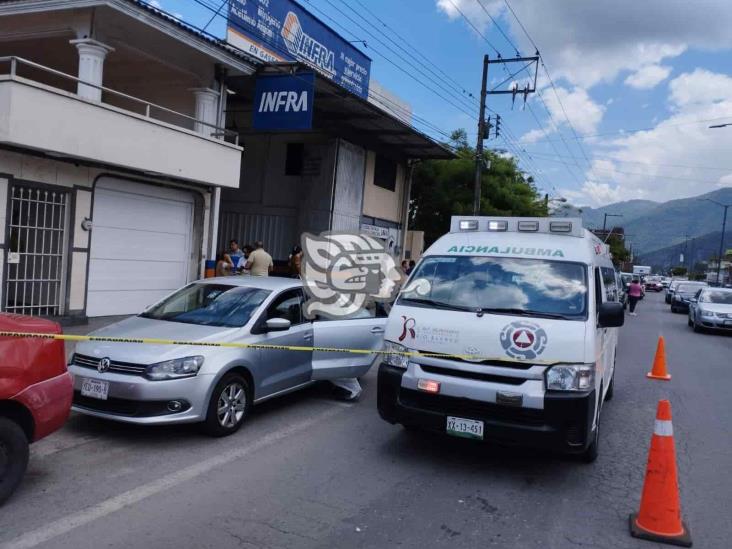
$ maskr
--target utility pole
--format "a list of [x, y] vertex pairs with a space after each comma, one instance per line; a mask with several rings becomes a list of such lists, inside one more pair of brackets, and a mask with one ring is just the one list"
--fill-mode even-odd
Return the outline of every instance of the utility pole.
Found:
[[[484, 55], [479, 111], [478, 132], [476, 148], [473, 215], [480, 215], [482, 172], [485, 167], [483, 158], [484, 148], [484, 140], [489, 138], [491, 125], [485, 118], [486, 104], [487, 95], [500, 95], [504, 94], [511, 95], [514, 103], [517, 96], [522, 97], [525, 103], [529, 94], [535, 93], [538, 73], [539, 56], [537, 51], [537, 55], [530, 57], [516, 57], [507, 59], [499, 57], [491, 60], [488, 55]], [[524, 65], [518, 72], [525, 70], [532, 66], [534, 71], [533, 82], [526, 82], [521, 89], [516, 83], [509, 89], [488, 89], [488, 70], [489, 64], [504, 64], [523, 63]], [[500, 135], [501, 116], [496, 114], [495, 131], [495, 138]]]
[[486, 138], [485, 123], [485, 114], [489, 57], [486, 53], [483, 60], [482, 82], [481, 87], [478, 127], [478, 132], [476, 148], [475, 171], [474, 192], [473, 215], [480, 215], [481, 192], [483, 164], [484, 140]]
[[606, 231], [606, 226], [608, 216], [609, 217], [623, 217], [623, 214], [616, 214], [604, 213], [603, 230], [604, 231]]
[[724, 204], [712, 199], [707, 198], [698, 199], [696, 200], [703, 201], [708, 201], [713, 203], [723, 208], [724, 210], [723, 218], [722, 229], [720, 240], [719, 253], [718, 258], [717, 277], [717, 281], [720, 285], [722, 282], [721, 277], [721, 273], [722, 255], [724, 251], [724, 245], [726, 225], [727, 213], [732, 204]]

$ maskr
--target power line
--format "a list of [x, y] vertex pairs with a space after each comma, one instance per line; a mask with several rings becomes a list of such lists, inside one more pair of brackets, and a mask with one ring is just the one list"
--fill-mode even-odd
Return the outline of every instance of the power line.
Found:
[[492, 16], [481, 0], [476, 0], [479, 5], [499, 31], [504, 38], [513, 49], [516, 52], [517, 56], [520, 56], [519, 50], [511, 40]]
[[537, 54], [539, 53], [539, 49], [527, 31], [523, 24], [517, 16], [513, 9], [507, 0], [503, 0], [509, 10], [517, 21], [530, 42], [534, 48]]
[[[599, 160], [606, 160], [623, 164], [636, 164], [648, 166], [666, 167], [673, 168], [699, 169], [721, 171], [732, 171], [732, 167], [719, 167], [695, 165], [659, 163], [653, 163], [640, 161], [624, 160], [612, 157], [593, 155], [593, 158]], [[547, 156], [554, 157], [554, 155], [540, 151], [526, 151], [539, 156]], [[562, 157], [560, 158], [571, 159], [571, 157]]]
[[460, 9], [453, 0], [449, 0], [450, 3], [457, 11], [468, 23], [475, 31], [479, 35], [483, 38], [486, 43], [495, 51], [498, 58], [502, 57], [500, 52], [488, 39], [473, 23]]

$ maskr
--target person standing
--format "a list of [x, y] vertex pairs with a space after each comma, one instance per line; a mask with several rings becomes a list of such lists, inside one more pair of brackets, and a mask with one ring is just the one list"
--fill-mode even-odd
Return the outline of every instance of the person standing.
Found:
[[643, 287], [640, 282], [640, 278], [633, 278], [628, 288], [628, 292], [630, 312], [630, 316], [637, 316], [635, 309], [638, 302], [642, 297], [644, 293]]
[[236, 240], [232, 239], [229, 243], [229, 249], [227, 253], [228, 257], [229, 257], [232, 269], [234, 271], [241, 269], [244, 264], [244, 254]]
[[300, 246], [296, 244], [292, 250], [288, 260], [288, 266], [291, 278], [300, 278], [302, 260], [303, 252]]
[[216, 259], [216, 266], [215, 273], [217, 277], [226, 276], [232, 274], [232, 262], [227, 253], [222, 250], [217, 254]]
[[269, 276], [273, 268], [273, 261], [271, 255], [264, 250], [262, 241], [257, 241], [254, 245], [254, 250], [249, 255], [244, 268], [245, 270], [249, 270], [252, 276]]

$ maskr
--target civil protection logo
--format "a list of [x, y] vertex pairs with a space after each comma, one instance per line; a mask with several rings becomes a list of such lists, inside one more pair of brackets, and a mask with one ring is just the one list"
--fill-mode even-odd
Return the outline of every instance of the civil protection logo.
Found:
[[548, 341], [548, 337], [544, 329], [533, 323], [525, 321], [516, 321], [505, 326], [501, 332], [500, 337], [500, 342], [505, 352], [509, 357], [517, 359], [530, 360], [537, 358], [545, 349]]
[[393, 299], [404, 276], [398, 267], [395, 259], [387, 250], [383, 242], [367, 235], [342, 232], [325, 232], [318, 235], [304, 233], [302, 239], [303, 257], [301, 275], [305, 291], [309, 298], [304, 305], [305, 315], [309, 318], [320, 315], [336, 319], [350, 316], [380, 301], [389, 301]]

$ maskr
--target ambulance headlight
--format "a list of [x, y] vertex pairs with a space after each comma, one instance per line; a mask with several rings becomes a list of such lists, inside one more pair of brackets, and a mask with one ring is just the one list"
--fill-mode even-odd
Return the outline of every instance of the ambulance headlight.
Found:
[[401, 353], [407, 353], [408, 349], [402, 345], [387, 341], [386, 340], [384, 350], [383, 361], [385, 364], [400, 368], [406, 369], [408, 366], [409, 356]]
[[560, 364], [549, 368], [546, 372], [546, 390], [569, 391], [584, 391], [594, 388], [595, 378], [595, 364]]

